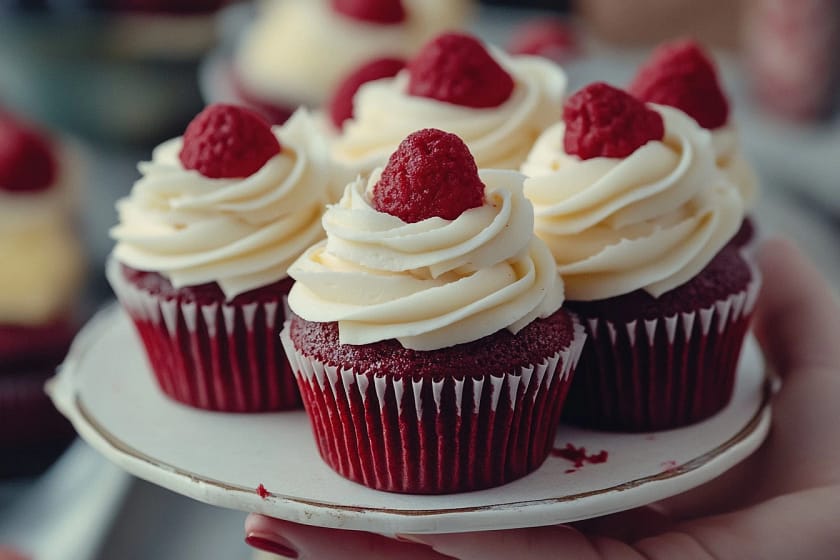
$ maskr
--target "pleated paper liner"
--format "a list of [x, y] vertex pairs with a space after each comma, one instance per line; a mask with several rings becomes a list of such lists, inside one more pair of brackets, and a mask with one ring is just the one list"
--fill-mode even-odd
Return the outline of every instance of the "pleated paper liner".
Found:
[[743, 342], [748, 331], [761, 283], [759, 271], [751, 265], [753, 279], [744, 290], [718, 301], [710, 307], [665, 318], [616, 323], [597, 317], [579, 317], [586, 327], [588, 339], [563, 415], [563, 420], [582, 427], [615, 431], [638, 432], [670, 429], [694, 423], [712, 416], [728, 404], [733, 393], [736, 372]]
[[443, 378], [378, 376], [372, 373], [329, 365], [299, 353], [290, 338], [288, 322], [280, 335], [298, 382], [321, 456], [335, 470], [344, 477], [375, 489], [412, 494], [440, 494], [469, 491], [501, 485], [530, 473], [543, 463], [552, 446], [560, 412], [585, 340], [584, 328], [576, 321], [573, 340], [568, 346], [544, 361], [500, 376], [476, 374]]
[[286, 294], [262, 295], [259, 301], [240, 305], [227, 303], [202, 304], [161, 297], [139, 288], [124, 278], [118, 262], [111, 258], [107, 268], [108, 279], [123, 307], [129, 314], [140, 337], [159, 386], [166, 395], [184, 404], [203, 409], [227, 412], [261, 412], [299, 408], [301, 404], [299, 392], [279, 339], [279, 331], [286, 317], [285, 300]]

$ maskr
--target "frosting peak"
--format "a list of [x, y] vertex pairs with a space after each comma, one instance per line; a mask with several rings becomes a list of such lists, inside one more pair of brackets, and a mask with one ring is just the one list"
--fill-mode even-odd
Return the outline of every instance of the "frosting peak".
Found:
[[535, 205], [535, 232], [551, 247], [570, 299], [581, 300], [604, 299], [643, 288], [655, 297], [684, 283], [700, 272], [737, 231], [743, 217], [743, 203], [734, 185], [717, 169], [710, 134], [681, 111], [664, 106], [650, 105], [662, 114], [665, 124], [665, 140], [649, 142], [625, 158], [596, 158], [583, 161], [562, 151], [563, 123], [559, 123], [547, 131], [534, 147], [522, 170], [531, 177], [525, 182], [525, 192]]
[[121, 223], [110, 231], [117, 243], [114, 254], [118, 260], [136, 269], [158, 272], [167, 277], [175, 287], [217, 282], [228, 298], [284, 278], [289, 265], [304, 249], [323, 236], [319, 221], [326, 198], [328, 178], [327, 151], [306, 110], [300, 110], [283, 126], [272, 129], [285, 149], [248, 177], [241, 179], [212, 179], [184, 168], [178, 159], [183, 139], [177, 138], [156, 147], [151, 162], [139, 164], [142, 178], [136, 182], [130, 195], [117, 204]]
[[348, 185], [340, 202], [329, 207], [322, 220], [328, 239], [310, 249], [290, 267], [289, 274], [296, 280], [289, 297], [290, 308], [304, 319], [317, 322], [338, 321], [341, 344], [364, 344], [395, 338], [408, 349], [433, 350], [475, 340], [505, 328], [515, 333], [537, 317], [546, 317], [560, 308], [564, 291], [548, 248], [533, 236], [532, 210], [522, 191], [523, 178], [518, 172], [486, 170], [479, 173], [486, 187], [484, 205], [467, 210], [453, 221], [435, 217], [410, 224], [374, 209], [369, 200], [369, 193], [382, 170], [376, 170], [367, 181], [360, 178]]

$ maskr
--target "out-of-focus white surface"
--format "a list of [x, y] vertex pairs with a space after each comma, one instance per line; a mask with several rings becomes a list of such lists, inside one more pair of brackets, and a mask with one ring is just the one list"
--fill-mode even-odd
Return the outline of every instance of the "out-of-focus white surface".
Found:
[[14, 500], [0, 512], [0, 542], [24, 553], [36, 560], [93, 559], [103, 539], [110, 529], [114, 515], [122, 501], [131, 479], [129, 475], [111, 463], [102, 460], [101, 456], [78, 439], [52, 468], [30, 487], [19, 492]]

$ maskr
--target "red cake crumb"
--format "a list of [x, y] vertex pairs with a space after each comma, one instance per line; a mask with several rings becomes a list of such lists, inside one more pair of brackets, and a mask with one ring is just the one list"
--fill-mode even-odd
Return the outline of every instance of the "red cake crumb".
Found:
[[332, 7], [334, 11], [350, 18], [370, 23], [387, 25], [402, 23], [406, 18], [406, 13], [401, 0], [332, 0]]
[[678, 465], [676, 461], [672, 460], [668, 460], [661, 463], [660, 465], [663, 473], [671, 473], [677, 470]]
[[628, 91], [643, 101], [676, 107], [695, 119], [701, 127], [712, 130], [721, 127], [727, 123], [729, 116], [729, 104], [722, 90], [714, 64], [697, 43], [691, 40], [682, 40], [676, 42], [664, 44], [654, 51], [651, 57], [639, 70]]
[[216, 104], [208, 107], [192, 120], [187, 128], [183, 138], [183, 145], [179, 158], [185, 168], [195, 170], [209, 178], [237, 178], [248, 177], [258, 170], [270, 159], [281, 152], [282, 148], [267, 122], [258, 114], [246, 108], [228, 104]]
[[582, 467], [587, 463], [592, 464], [599, 464], [607, 462], [608, 458], [608, 451], [602, 450], [598, 453], [588, 455], [585, 447], [576, 447], [571, 443], [567, 443], [564, 448], [553, 448], [550, 455], [563, 458], [573, 463], [574, 468], [564, 471], [567, 473], [571, 473]]
[[648, 142], [664, 139], [664, 125], [661, 115], [627, 93], [602, 82], [596, 82], [582, 89], [568, 99], [564, 107], [563, 116], [566, 126], [564, 137], [564, 149], [569, 154], [576, 155], [584, 160], [596, 157], [626, 157]]
[[514, 87], [514, 82], [511, 76], [496, 62], [481, 42], [469, 35], [457, 33], [444, 33], [425, 45], [420, 52], [408, 65], [410, 76], [408, 91], [410, 95], [429, 98], [448, 103], [473, 108], [490, 108], [499, 106], [511, 97]]
[[507, 51], [515, 55], [531, 55], [542, 56], [558, 62], [567, 60], [577, 55], [579, 51], [577, 38], [572, 27], [564, 21], [556, 19], [540, 19], [525, 23], [513, 32], [513, 36], [508, 45]]
[[337, 88], [329, 104], [329, 111], [331, 119], [336, 128], [341, 129], [345, 121], [353, 117], [353, 98], [360, 87], [367, 82], [394, 76], [405, 67], [405, 63], [402, 59], [385, 57], [371, 60], [355, 70], [346, 77]]
[[53, 155], [53, 151], [48, 141], [34, 130], [11, 117], [0, 113], [0, 190], [15, 192], [36, 192], [45, 190], [54, 184], [57, 173], [57, 163]]
[[256, 492], [263, 500], [268, 499], [266, 498], [270, 496], [270, 493], [261, 482], [256, 489]]
[[377, 210], [393, 215], [410, 224], [435, 216], [450, 220], [455, 219], [468, 209], [482, 206], [484, 199], [484, 185], [479, 178], [476, 164], [467, 146], [458, 136], [436, 129], [424, 129], [409, 135], [392, 155], [373, 189], [372, 202]]

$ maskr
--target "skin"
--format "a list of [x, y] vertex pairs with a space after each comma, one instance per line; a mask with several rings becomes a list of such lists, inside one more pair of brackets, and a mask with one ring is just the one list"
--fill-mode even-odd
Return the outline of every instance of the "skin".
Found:
[[772, 372], [782, 379], [782, 387], [774, 399], [774, 423], [767, 441], [750, 459], [705, 486], [651, 506], [570, 525], [475, 533], [400, 536], [400, 541], [373, 534], [304, 526], [253, 514], [246, 519], [245, 533], [285, 545], [302, 559], [387, 559], [430, 560], [450, 557], [468, 560], [571, 558], [582, 560], [740, 560], [837, 559], [840, 543], [840, 449], [836, 435], [840, 403], [840, 311], [835, 294], [813, 266], [789, 241], [774, 240], [764, 243], [759, 258], [764, 280], [753, 326]]

